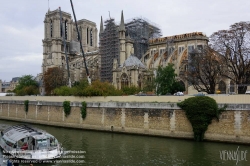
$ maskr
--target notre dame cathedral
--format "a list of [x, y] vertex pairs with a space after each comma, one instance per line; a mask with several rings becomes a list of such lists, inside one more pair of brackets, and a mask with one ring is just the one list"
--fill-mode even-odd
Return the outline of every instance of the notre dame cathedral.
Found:
[[[116, 25], [114, 19], [110, 18], [103, 22], [102, 17], [101, 19], [99, 35], [95, 22], [84, 19], [77, 21], [84, 50], [88, 69], [91, 80], [96, 80], [107, 81], [113, 84], [116, 88], [120, 89], [126, 86], [132, 86], [143, 87], [143, 80], [152, 80], [155, 75], [155, 71], [158, 66], [165, 66], [170, 63], [174, 64], [175, 71], [177, 75], [177, 79], [185, 86], [185, 94], [192, 94], [198, 92], [183, 79], [183, 74], [187, 69], [188, 53], [196, 48], [200, 49], [208, 45], [208, 38], [203, 32], [194, 32], [171, 36], [162, 37], [159, 28], [147, 20], [140, 18], [135, 18], [125, 24], [122, 11], [121, 16], [120, 25]], [[70, 75], [72, 82], [87, 78], [85, 68], [83, 61], [83, 57], [75, 52], [80, 52], [79, 38], [73, 21], [70, 14], [62, 11], [62, 27], [60, 23], [60, 13], [58, 9], [53, 11], [48, 11], [45, 16], [44, 25], [43, 54], [42, 74], [49, 68], [54, 67], [60, 67], [66, 70], [66, 59], [64, 51], [63, 36], [62, 32], [65, 32], [66, 46], [66, 50], [68, 57]], [[221, 80], [218, 89], [226, 93], [228, 86], [232, 83], [227, 80]]]

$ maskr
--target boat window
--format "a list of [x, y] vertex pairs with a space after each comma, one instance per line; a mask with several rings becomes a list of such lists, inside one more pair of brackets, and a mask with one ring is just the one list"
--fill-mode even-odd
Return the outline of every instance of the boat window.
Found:
[[56, 146], [57, 146], [57, 142], [58, 142], [54, 137], [50, 137], [50, 145], [51, 147]]
[[37, 146], [39, 150], [42, 149], [43, 149], [47, 148], [47, 144], [48, 146], [47, 141], [46, 139], [40, 139], [38, 140], [37, 141]]
[[15, 144], [7, 140], [3, 137], [2, 136], [3, 141], [9, 146], [11, 147]]

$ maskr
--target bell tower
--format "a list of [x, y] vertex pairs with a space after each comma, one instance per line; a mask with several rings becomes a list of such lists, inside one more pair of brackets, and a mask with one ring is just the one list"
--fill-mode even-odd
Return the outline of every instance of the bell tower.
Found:
[[44, 39], [42, 40], [43, 44], [43, 54], [42, 73], [44, 73], [48, 68], [53, 67], [61, 67], [66, 64], [65, 63], [64, 47], [63, 44], [62, 39], [63, 33], [62, 35], [63, 30], [64, 30], [66, 42], [66, 50], [69, 51], [70, 40], [71, 41], [72, 40], [73, 22], [70, 14], [62, 11], [62, 26], [61, 28], [60, 21], [60, 13], [58, 9], [57, 9], [53, 11], [48, 10], [48, 11], [45, 16], [44, 23]]

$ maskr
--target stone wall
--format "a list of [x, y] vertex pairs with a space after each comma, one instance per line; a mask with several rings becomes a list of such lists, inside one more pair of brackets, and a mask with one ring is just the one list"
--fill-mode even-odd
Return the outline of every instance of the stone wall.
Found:
[[[180, 138], [193, 138], [192, 126], [186, 117], [184, 112], [174, 103], [151, 103], [129, 102], [87, 102], [87, 115], [85, 119], [82, 119], [80, 111], [81, 107], [81, 102], [71, 102], [71, 112], [69, 116], [65, 117], [62, 105], [62, 102], [30, 101], [28, 113], [26, 115], [24, 108], [24, 101], [19, 100], [15, 101], [11, 100], [0, 100], [0, 119], [13, 120], [17, 121], [34, 123], [57, 126], [71, 127], [76, 128], [115, 132], [161, 136]], [[226, 142], [249, 143], [250, 141], [250, 134], [249, 130], [250, 126], [250, 104], [232, 104], [228, 105], [229, 109], [221, 114], [219, 121], [214, 119], [211, 125], [210, 124], [204, 138], [210, 140]]]

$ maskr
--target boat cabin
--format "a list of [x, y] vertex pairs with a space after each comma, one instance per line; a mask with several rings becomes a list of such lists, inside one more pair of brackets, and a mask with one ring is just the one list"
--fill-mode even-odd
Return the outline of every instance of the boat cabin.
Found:
[[57, 148], [58, 142], [56, 138], [50, 134], [44, 131], [29, 127], [30, 126], [24, 125], [16, 125], [9, 128], [4, 131], [1, 131], [1, 137], [2, 137], [1, 141], [1, 145], [3, 145], [4, 146], [6, 150], [10, 151], [15, 149], [16, 151], [23, 150], [21, 151], [28, 150], [35, 150], [52, 149]]

